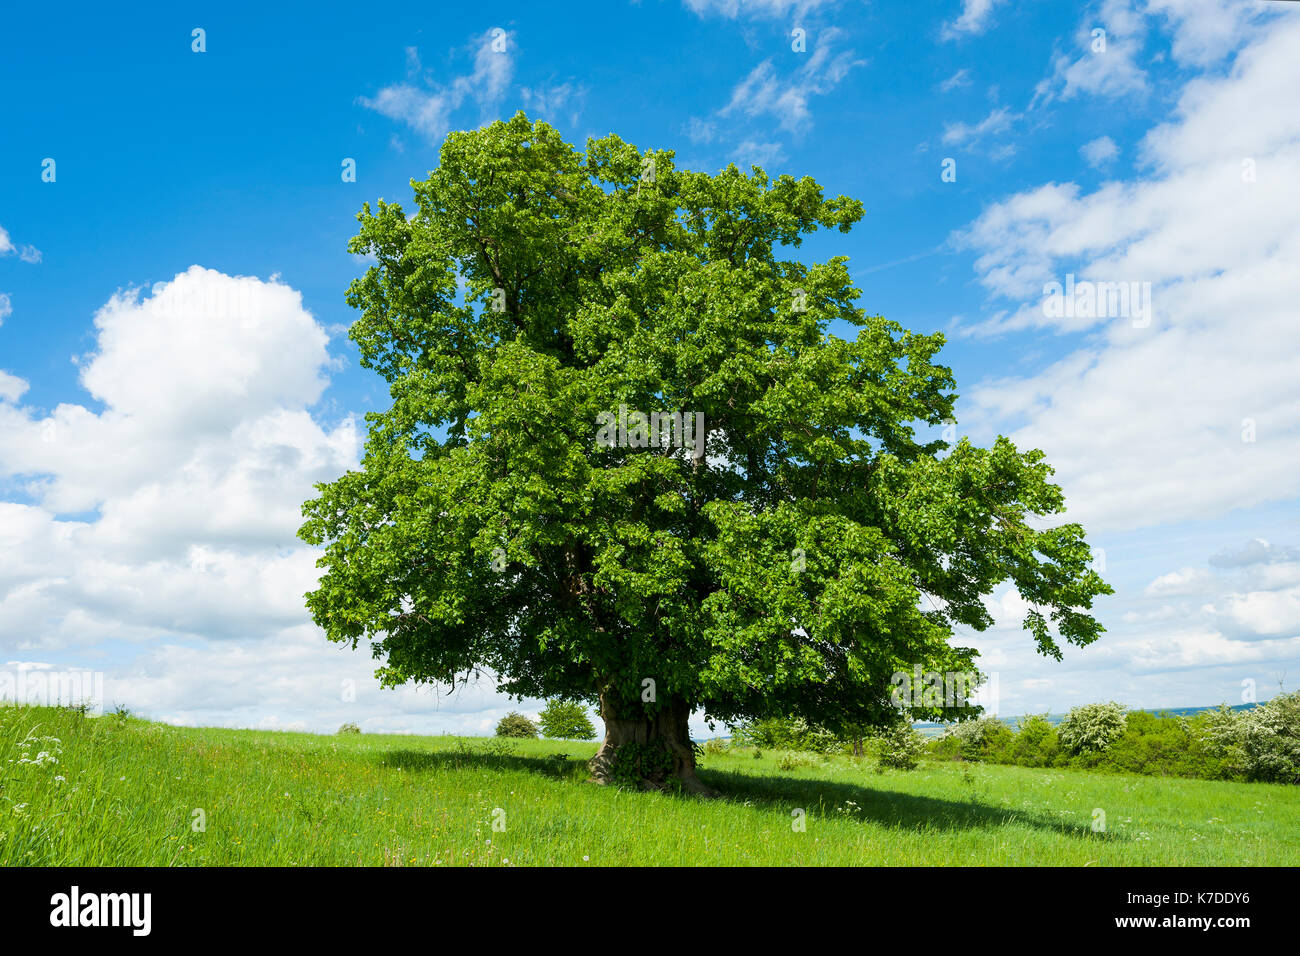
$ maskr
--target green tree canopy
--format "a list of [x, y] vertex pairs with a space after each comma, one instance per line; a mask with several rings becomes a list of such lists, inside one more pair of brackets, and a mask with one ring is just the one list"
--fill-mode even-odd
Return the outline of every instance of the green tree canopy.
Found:
[[549, 701], [539, 715], [539, 722], [542, 735], [549, 738], [577, 740], [589, 740], [596, 738], [596, 731], [590, 719], [586, 707], [580, 702], [557, 699]]
[[495, 731], [496, 736], [501, 737], [524, 738], [535, 738], [539, 735], [537, 726], [525, 716], [512, 710], [498, 722]]
[[[889, 680], [897, 670], [971, 670], [975, 651], [951, 643], [957, 625], [980, 631], [993, 623], [981, 598], [1009, 580], [1031, 606], [1024, 624], [1042, 653], [1059, 658], [1061, 641], [1086, 646], [1103, 630], [1089, 613], [1093, 597], [1110, 591], [1094, 571], [1082, 528], [1039, 521], [1064, 507], [1043, 455], [999, 438], [988, 449], [918, 437], [918, 428], [953, 418], [952, 372], [934, 361], [944, 337], [913, 332], [861, 309], [843, 256], [810, 266], [786, 255], [817, 229], [849, 230], [865, 213], [856, 199], [826, 197], [815, 181], [726, 168], [715, 175], [676, 169], [672, 151], [644, 152], [612, 135], [575, 150], [552, 127], [518, 116], [446, 138], [438, 168], [414, 186], [415, 212], [385, 201], [364, 205], [350, 250], [375, 260], [346, 296], [360, 314], [351, 331], [363, 364], [388, 381], [393, 405], [370, 415], [362, 468], [323, 485], [304, 507], [303, 539], [325, 547], [319, 587], [306, 597], [314, 619], [335, 642], [370, 640], [384, 683], [454, 682], [486, 668], [512, 696], [587, 700], [599, 706], [607, 734], [592, 771], [609, 780], [625, 748], [650, 783], [671, 775], [698, 788], [686, 724], [694, 710], [727, 722], [793, 715], [830, 729], [895, 720]], [[636, 412], [702, 414], [703, 447], [637, 447]], [[628, 409], [628, 439], [608, 448], [597, 433], [621, 405]], [[918, 719], [942, 716], [916, 706]]]

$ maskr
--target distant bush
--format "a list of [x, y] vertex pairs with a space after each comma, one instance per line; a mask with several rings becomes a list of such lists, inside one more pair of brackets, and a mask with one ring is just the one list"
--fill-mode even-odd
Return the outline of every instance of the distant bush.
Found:
[[732, 739], [735, 746], [748, 746], [784, 750], [823, 753], [838, 752], [846, 748], [846, 743], [830, 731], [807, 723], [802, 717], [788, 718], [769, 718], [740, 724], [732, 728]]
[[1138, 711], [1126, 715], [1123, 730], [1120, 735], [1111, 739], [1103, 751], [1093, 751], [1083, 754], [1075, 761], [1077, 765], [1124, 772], [1166, 776], [1206, 776], [1203, 753], [1191, 729], [1191, 724], [1185, 719]]
[[911, 724], [910, 720], [904, 719], [878, 733], [877, 738], [881, 744], [878, 760], [881, 767], [906, 770], [914, 769], [918, 765], [919, 759], [925, 749], [925, 739]]
[[1248, 780], [1295, 784], [1300, 782], [1300, 692], [1288, 694], [1279, 694], [1260, 706], [1241, 712], [1234, 712], [1222, 707], [1206, 720], [1205, 734], [1210, 752], [1223, 760], [1227, 768]]
[[1095, 753], [1103, 751], [1124, 732], [1126, 725], [1124, 705], [1113, 702], [1086, 705], [1072, 708], [1057, 729], [1057, 736], [1062, 748], [1072, 755]]
[[1008, 743], [1004, 757], [1005, 762], [1034, 767], [1052, 767], [1064, 763], [1056, 728], [1049, 721], [1046, 714], [1025, 716], [1019, 722], [1014, 736]]
[[1020, 765], [1193, 778], [1300, 783], [1300, 694], [1281, 694], [1253, 709], [1237, 711], [1225, 706], [1184, 717], [1138, 711], [1126, 713], [1118, 703], [1096, 704], [1073, 709], [1058, 728], [1053, 728], [1045, 714], [1023, 717], [1014, 731], [1003, 732], [983, 719], [956, 725], [928, 742], [927, 749], [938, 757]]
[[495, 732], [497, 737], [524, 738], [536, 738], [538, 734], [538, 728], [534, 723], [522, 714], [512, 711], [499, 721]]
[[349, 722], [342, 724], [336, 733], [342, 735], [359, 734], [361, 733], [360, 727], [354, 723]]
[[1010, 728], [1003, 722], [995, 717], [981, 717], [976, 719], [960, 722], [945, 730], [935, 745], [934, 750], [938, 755], [971, 760], [991, 759], [995, 761], [1006, 752], [1014, 736]]
[[540, 729], [543, 736], [556, 739], [589, 740], [596, 738], [596, 731], [588, 715], [586, 707], [579, 702], [555, 699], [547, 702], [539, 717]]

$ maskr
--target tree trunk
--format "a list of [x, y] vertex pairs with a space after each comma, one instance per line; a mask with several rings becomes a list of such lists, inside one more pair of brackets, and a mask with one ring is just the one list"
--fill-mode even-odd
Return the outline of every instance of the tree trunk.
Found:
[[602, 784], [623, 782], [632, 783], [644, 789], [663, 789], [676, 780], [690, 793], [711, 796], [717, 795], [697, 777], [694, 750], [689, 735], [689, 703], [676, 700], [668, 702], [652, 715], [619, 713], [610, 694], [603, 690], [600, 696], [600, 711], [605, 727], [605, 736], [600, 748], [589, 764], [595, 781]]

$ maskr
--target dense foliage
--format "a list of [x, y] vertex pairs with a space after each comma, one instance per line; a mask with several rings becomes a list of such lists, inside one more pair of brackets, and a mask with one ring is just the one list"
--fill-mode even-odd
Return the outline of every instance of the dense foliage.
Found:
[[733, 746], [746, 746], [779, 750], [804, 751], [818, 753], [839, 752], [844, 746], [840, 737], [825, 728], [811, 726], [803, 719], [766, 718], [758, 721], [745, 722], [733, 727], [731, 741]]
[[538, 727], [524, 715], [511, 711], [498, 722], [495, 733], [499, 737], [526, 738], [538, 738]]
[[[1185, 718], [1137, 711], [1126, 713], [1117, 704], [1100, 704], [1074, 709], [1057, 729], [1042, 715], [1023, 718], [1014, 730], [990, 718], [955, 725], [928, 745], [933, 756], [1037, 767], [1060, 767], [1167, 776], [1289, 783], [1300, 783], [1300, 694], [1280, 694], [1258, 707], [1237, 711], [1224, 706]], [[1119, 712], [1118, 730], [1113, 718]]]
[[590, 719], [586, 707], [579, 702], [554, 699], [549, 701], [539, 715], [540, 730], [544, 737], [556, 739], [589, 740], [596, 738], [596, 730]]
[[[1080, 525], [1044, 522], [1065, 505], [1042, 454], [1000, 437], [988, 448], [928, 437], [954, 415], [954, 377], [935, 360], [944, 340], [863, 311], [844, 256], [811, 265], [784, 256], [818, 229], [850, 230], [866, 214], [860, 200], [826, 196], [814, 180], [727, 168], [715, 174], [677, 169], [672, 150], [643, 151], [613, 135], [573, 148], [552, 127], [519, 116], [446, 137], [438, 168], [414, 183], [415, 210], [384, 201], [364, 206], [350, 251], [374, 262], [348, 291], [361, 363], [388, 381], [392, 406], [371, 415], [362, 467], [324, 485], [304, 507], [303, 539], [324, 547], [319, 584], [306, 603], [329, 639], [353, 645], [369, 640], [384, 683], [455, 682], [486, 668], [511, 696], [584, 700], [599, 706], [608, 737], [670, 739], [678, 775], [692, 772], [686, 719], [696, 709], [726, 722], [789, 715], [834, 730], [893, 723], [890, 676], [899, 671], [972, 672], [976, 652], [951, 642], [956, 626], [981, 630], [993, 623], [982, 598], [1009, 580], [1030, 607], [1023, 624], [1042, 653], [1060, 659], [1062, 643], [1089, 645], [1103, 630], [1089, 613], [1095, 596], [1106, 593]], [[596, 424], [626, 410], [703, 420], [695, 444], [648, 446], [641, 425], [605, 442]], [[917, 719], [951, 718], [952, 711], [917, 705]]]
[[912, 726], [910, 721], [904, 719], [896, 722], [879, 733], [880, 746], [878, 760], [880, 767], [907, 770], [915, 769], [925, 749], [924, 737]]
[[1104, 750], [1125, 731], [1125, 708], [1117, 702], [1091, 704], [1072, 708], [1058, 728], [1057, 733], [1061, 746], [1072, 755], [1095, 753]]
[[[1187, 717], [1126, 710], [1115, 702], [1077, 706], [1055, 727], [1045, 714], [1021, 717], [1014, 726], [989, 715], [952, 724], [939, 736], [922, 741], [924, 753], [936, 758], [1048, 768], [1066, 768], [1164, 776], [1300, 784], [1300, 693], [1280, 693], [1262, 705], [1237, 711], [1224, 706]], [[826, 755], [862, 752], [887, 766], [896, 765], [889, 754], [911, 739], [896, 726], [869, 732], [864, 741], [852, 734], [838, 735], [795, 718], [770, 718], [733, 727], [730, 748], [753, 748]]]

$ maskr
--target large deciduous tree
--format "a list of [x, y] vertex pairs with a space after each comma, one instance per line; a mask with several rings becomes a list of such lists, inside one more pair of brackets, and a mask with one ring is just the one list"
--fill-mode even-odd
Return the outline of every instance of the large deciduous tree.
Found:
[[[825, 197], [816, 181], [727, 168], [715, 175], [676, 169], [671, 151], [642, 152], [613, 135], [574, 149], [550, 126], [519, 116], [446, 138], [437, 170], [414, 182], [415, 214], [394, 203], [365, 204], [350, 250], [374, 260], [346, 297], [361, 314], [350, 331], [363, 363], [389, 382], [392, 408], [369, 416], [364, 460], [304, 505], [303, 539], [325, 547], [319, 588], [306, 597], [313, 618], [335, 642], [370, 641], [383, 683], [454, 683], [485, 669], [510, 696], [586, 700], [598, 706], [606, 736], [591, 768], [599, 781], [627, 777], [701, 790], [687, 724], [693, 711], [724, 721], [792, 715], [831, 729], [888, 724], [898, 716], [890, 680], [897, 671], [971, 671], [976, 652], [951, 643], [957, 625], [980, 631], [993, 623], [982, 598], [1010, 580], [1030, 607], [1024, 624], [1042, 653], [1060, 659], [1060, 641], [1086, 646], [1103, 630], [1089, 613], [1093, 597], [1111, 590], [1094, 572], [1082, 528], [1040, 520], [1063, 509], [1063, 497], [1039, 451], [1020, 452], [1004, 437], [987, 449], [918, 437], [918, 428], [951, 421], [955, 396], [951, 370], [933, 361], [944, 337], [914, 333], [859, 308], [844, 256], [811, 266], [784, 255], [819, 227], [847, 231], [864, 216], [860, 201]], [[639, 415], [703, 415], [705, 442], [648, 440]], [[914, 716], [941, 716], [913, 700]], [[624, 428], [601, 426], [621, 414]]]

